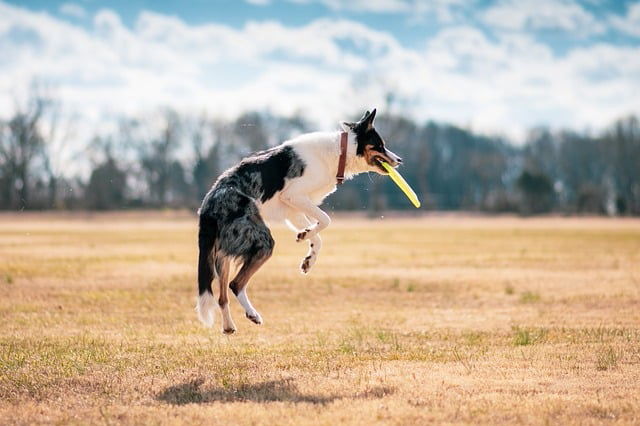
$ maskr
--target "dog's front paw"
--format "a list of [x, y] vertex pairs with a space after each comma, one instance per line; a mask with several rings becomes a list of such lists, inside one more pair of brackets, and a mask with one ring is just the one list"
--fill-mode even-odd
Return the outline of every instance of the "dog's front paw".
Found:
[[303, 274], [307, 274], [315, 263], [316, 259], [316, 257], [315, 253], [311, 253], [313, 254], [308, 255], [303, 259], [301, 264], [300, 266], [300, 270]]
[[303, 274], [307, 274], [309, 271], [311, 267], [311, 256], [306, 256], [303, 260], [300, 266], [300, 269]]
[[309, 228], [305, 228], [305, 229], [297, 234], [296, 242], [300, 242], [308, 238], [311, 232], [311, 229]]

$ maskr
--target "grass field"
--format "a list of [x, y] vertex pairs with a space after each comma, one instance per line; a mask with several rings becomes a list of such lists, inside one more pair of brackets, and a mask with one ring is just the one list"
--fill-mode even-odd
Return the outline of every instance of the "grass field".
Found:
[[274, 257], [253, 279], [248, 291], [266, 323], [261, 327], [248, 322], [235, 298], [230, 302], [238, 331], [234, 336], [221, 335], [219, 315], [213, 330], [202, 327], [195, 316], [196, 221], [194, 217], [156, 214], [92, 216], [0, 215], [0, 423], [143, 424], [314, 424], [512, 423], [591, 424], [640, 422], [640, 220], [427, 217], [422, 219], [373, 220], [338, 218], [323, 234], [325, 245], [318, 262], [307, 277], [297, 271], [307, 246], [294, 243], [294, 234], [283, 228], [273, 229], [277, 243]]

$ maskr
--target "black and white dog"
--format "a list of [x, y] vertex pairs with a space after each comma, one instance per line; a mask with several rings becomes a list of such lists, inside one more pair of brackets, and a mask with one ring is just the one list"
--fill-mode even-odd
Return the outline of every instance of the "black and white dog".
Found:
[[[402, 159], [387, 149], [383, 140], [374, 128], [375, 110], [368, 112], [356, 123], [342, 122], [343, 132], [319, 132], [302, 135], [268, 150], [253, 154], [222, 174], [205, 197], [199, 211], [199, 250], [198, 273], [199, 296], [196, 309], [202, 322], [209, 326], [213, 325], [215, 305], [211, 284], [214, 277], [219, 278], [219, 304], [222, 314], [223, 333], [234, 333], [236, 328], [229, 311], [227, 286], [231, 289], [246, 312], [247, 318], [257, 324], [262, 324], [262, 319], [247, 297], [247, 284], [251, 277], [271, 256], [275, 242], [263, 218], [272, 221], [285, 221], [297, 234], [297, 241], [309, 240], [309, 250], [300, 267], [303, 273], [307, 273], [316, 261], [322, 244], [319, 233], [331, 223], [330, 217], [318, 207], [326, 196], [335, 191], [340, 157], [344, 158], [344, 173], [347, 178], [360, 173], [374, 171], [380, 174], [387, 174], [378, 161], [384, 161], [397, 168]], [[233, 259], [243, 266], [229, 284], [230, 263]], [[341, 149], [342, 133], [346, 133], [346, 150]]]

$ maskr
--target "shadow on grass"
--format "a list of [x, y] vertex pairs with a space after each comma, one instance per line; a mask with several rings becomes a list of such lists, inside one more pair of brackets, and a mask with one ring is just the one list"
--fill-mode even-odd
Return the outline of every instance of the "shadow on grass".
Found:
[[[349, 396], [343, 395], [334, 395], [324, 396], [312, 394], [305, 394], [299, 391], [292, 379], [285, 379], [268, 381], [252, 384], [242, 384], [238, 386], [217, 387], [208, 389], [202, 387], [204, 379], [200, 378], [181, 384], [168, 387], [155, 397], [160, 401], [174, 405], [182, 405], [194, 403], [227, 402], [241, 402], [245, 401], [260, 402], [285, 402], [321, 404], [323, 405]], [[394, 392], [395, 388], [376, 387], [350, 397], [352, 398], [381, 398]]]

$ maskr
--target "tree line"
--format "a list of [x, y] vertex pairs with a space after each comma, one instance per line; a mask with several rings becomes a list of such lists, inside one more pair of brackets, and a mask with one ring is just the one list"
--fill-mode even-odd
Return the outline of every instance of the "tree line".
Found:
[[[280, 117], [266, 112], [247, 112], [232, 120], [184, 115], [168, 108], [143, 117], [122, 118], [112, 132], [96, 136], [80, 146], [72, 146], [57, 113], [56, 104], [43, 95], [33, 96], [8, 119], [0, 121], [0, 210], [82, 209], [99, 210], [142, 208], [195, 208], [220, 173], [250, 153], [268, 148], [296, 135], [317, 129], [303, 116]], [[514, 212], [526, 215], [554, 212], [568, 214], [640, 215], [640, 126], [637, 116], [620, 118], [599, 134], [566, 130], [555, 131], [544, 127], [532, 129], [523, 145], [517, 146], [502, 137], [481, 135], [460, 127], [431, 121], [420, 123], [399, 116], [381, 114], [375, 124], [392, 149], [406, 160], [400, 171], [422, 199], [424, 210], [458, 210], [496, 212]], [[367, 210], [373, 215], [386, 210], [414, 209], [388, 178], [372, 174], [359, 176], [328, 198], [325, 203], [334, 210]]]

